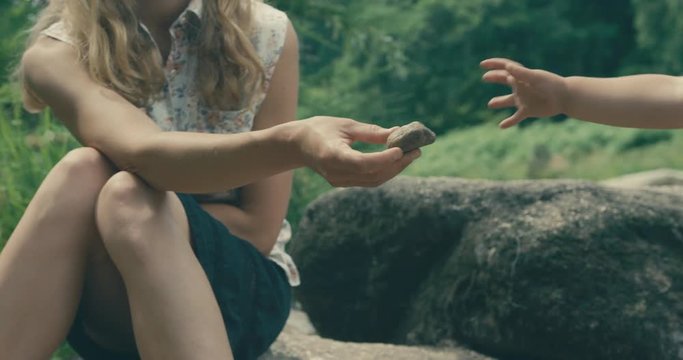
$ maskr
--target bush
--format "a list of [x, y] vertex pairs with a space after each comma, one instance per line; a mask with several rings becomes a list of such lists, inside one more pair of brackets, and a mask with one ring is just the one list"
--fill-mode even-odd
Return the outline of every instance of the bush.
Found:
[[656, 144], [662, 142], [666, 142], [672, 140], [674, 136], [671, 131], [643, 131], [641, 132], [636, 132], [628, 139], [620, 145], [618, 147], [619, 152], [624, 152], [638, 148], [645, 147]]

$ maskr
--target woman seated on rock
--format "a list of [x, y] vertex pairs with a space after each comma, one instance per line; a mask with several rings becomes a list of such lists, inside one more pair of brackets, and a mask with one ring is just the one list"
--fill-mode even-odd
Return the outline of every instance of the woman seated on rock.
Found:
[[[38, 17], [20, 71], [27, 108], [36, 111], [48, 106], [85, 147], [72, 151], [53, 168], [36, 193], [0, 256], [0, 359], [47, 359], [67, 336], [73, 347], [86, 359], [253, 359], [266, 350], [282, 329], [290, 308], [290, 286], [298, 283], [297, 269], [283, 248], [290, 235], [285, 217], [292, 179], [291, 169], [309, 165], [335, 186], [376, 186], [397, 175], [419, 155], [419, 149], [405, 154], [398, 148], [364, 154], [350, 149], [353, 141], [384, 143], [391, 130], [340, 118], [318, 117], [295, 122], [298, 80], [298, 49], [296, 36], [285, 14], [256, 0], [53, 0]], [[230, 190], [241, 188], [238, 203]]]
[[512, 89], [512, 94], [493, 98], [488, 105], [493, 109], [516, 107], [517, 111], [499, 124], [503, 128], [509, 128], [530, 117], [546, 117], [562, 114], [581, 120], [608, 125], [635, 128], [666, 129], [683, 128], [683, 77], [649, 74], [611, 78], [563, 77], [547, 71], [529, 69], [511, 59], [495, 58], [482, 61], [481, 66], [489, 71], [484, 74], [483, 79], [488, 82], [509, 85]]

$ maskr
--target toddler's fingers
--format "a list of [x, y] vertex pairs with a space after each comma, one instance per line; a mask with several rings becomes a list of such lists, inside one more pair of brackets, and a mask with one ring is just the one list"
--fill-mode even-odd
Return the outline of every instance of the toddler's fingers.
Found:
[[488, 106], [489, 108], [493, 109], [497, 109], [513, 107], [516, 105], [515, 100], [515, 98], [513, 94], [508, 94], [510, 95], [499, 96], [494, 98], [489, 101]]
[[516, 112], [511, 116], [502, 121], [498, 126], [502, 129], [506, 129], [518, 124], [519, 123], [525, 119], [526, 117], [521, 110], [519, 110]]
[[536, 70], [529, 69], [520, 65], [516, 64], [508, 64], [505, 69], [509, 72], [511, 76], [515, 78], [519, 81], [527, 83], [534, 83], [540, 79], [540, 72]]
[[502, 84], [505, 85], [507, 84], [507, 77], [511, 75], [505, 70], [492, 70], [485, 73], [482, 78], [485, 82]]
[[507, 65], [511, 65], [513, 64], [521, 66], [521, 64], [515, 61], [505, 58], [492, 58], [484, 60], [480, 64], [480, 66], [485, 69], [493, 70], [498, 69], [505, 69]]

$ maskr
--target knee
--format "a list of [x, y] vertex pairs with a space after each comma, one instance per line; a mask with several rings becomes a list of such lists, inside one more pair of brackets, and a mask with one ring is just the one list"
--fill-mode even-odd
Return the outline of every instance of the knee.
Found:
[[70, 209], [70, 214], [75, 214], [80, 210], [92, 212], [98, 195], [102, 187], [113, 173], [112, 167], [107, 159], [94, 148], [78, 148], [67, 153], [52, 169], [43, 182], [33, 201], [40, 202], [41, 214], [46, 216], [63, 215], [68, 215], [63, 209]]
[[71, 151], [64, 156], [55, 166], [53, 170], [60, 179], [67, 185], [78, 185], [79, 189], [83, 190], [90, 187], [94, 187], [101, 188], [107, 180], [113, 173], [112, 165], [100, 152], [93, 148], [83, 147]]
[[[77, 249], [86, 247], [89, 240], [96, 235], [93, 221], [96, 202], [99, 193], [109, 177], [113, 174], [113, 170], [107, 159], [94, 148], [78, 148], [67, 153], [51, 170], [42, 183], [24, 214], [29, 227], [36, 228], [37, 233], [46, 235], [31, 237], [32, 241], [44, 241], [40, 239], [49, 239], [52, 244], [61, 244], [65, 250], [73, 252]], [[68, 236], [50, 236], [53, 229], [58, 233], [70, 232]]]
[[151, 251], [149, 242], [151, 238], [150, 227], [157, 215], [154, 202], [159, 195], [159, 192], [149, 187], [139, 178], [131, 173], [123, 171], [117, 173], [110, 178], [103, 187], [98, 197], [96, 213], [97, 224], [104, 244], [113, 259], [123, 252], [129, 257], [143, 257]]

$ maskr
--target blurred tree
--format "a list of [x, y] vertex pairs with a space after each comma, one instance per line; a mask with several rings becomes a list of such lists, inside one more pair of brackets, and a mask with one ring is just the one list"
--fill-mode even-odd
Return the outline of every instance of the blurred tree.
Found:
[[29, 24], [31, 17], [37, 10], [39, 2], [26, 0], [5, 0], [0, 2], [0, 34], [4, 34], [0, 39], [0, 84], [5, 82], [13, 67], [19, 59], [24, 43], [25, 35], [24, 31]]
[[634, 71], [645, 69], [650, 71], [677, 74], [683, 74], [683, 3], [679, 0], [632, 0], [635, 16], [634, 24], [637, 30], [638, 66]]
[[344, 115], [377, 122], [389, 126], [419, 118], [440, 133], [455, 127], [477, 124], [493, 116], [485, 107], [486, 100], [503, 90], [480, 85], [479, 60], [492, 56], [512, 57], [534, 67], [543, 67], [564, 74], [581, 74], [597, 76], [616, 75], [630, 58], [634, 48], [633, 12], [630, 0], [614, 0], [609, 2], [548, 0], [408, 0], [344, 1], [296, 0], [273, 2], [289, 11], [299, 31], [303, 46], [304, 86], [302, 90], [302, 112], [307, 115], [317, 113]]

